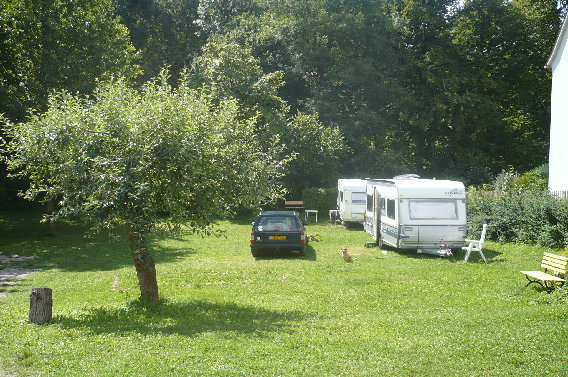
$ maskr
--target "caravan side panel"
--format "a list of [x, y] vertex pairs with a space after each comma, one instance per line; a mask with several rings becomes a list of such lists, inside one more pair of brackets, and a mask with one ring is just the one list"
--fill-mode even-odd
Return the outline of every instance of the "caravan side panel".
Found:
[[[445, 243], [451, 248], [458, 248], [464, 245], [466, 234], [466, 221], [465, 190], [462, 182], [452, 181], [441, 181], [417, 179], [413, 180], [380, 180], [370, 181], [367, 185], [367, 204], [374, 193], [380, 193], [381, 201], [372, 208], [367, 207], [367, 213], [365, 217], [365, 228], [377, 243], [381, 242], [400, 249], [439, 249], [440, 243]], [[373, 233], [374, 217], [380, 213], [380, 236]]]
[[341, 220], [345, 222], [353, 222], [364, 223], [364, 214], [366, 207], [365, 191], [366, 187], [366, 180], [354, 179], [340, 179], [338, 182], [338, 202], [337, 206]]

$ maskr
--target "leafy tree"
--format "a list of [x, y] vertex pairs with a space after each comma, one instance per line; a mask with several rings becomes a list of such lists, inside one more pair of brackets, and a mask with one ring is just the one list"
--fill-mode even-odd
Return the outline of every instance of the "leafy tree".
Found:
[[205, 35], [222, 34], [228, 25], [240, 14], [257, 9], [254, 3], [249, 0], [200, 0], [199, 2], [198, 11], [199, 19], [195, 21]]
[[233, 43], [223, 42], [221, 38], [212, 40], [204, 46], [203, 54], [194, 61], [193, 67], [195, 86], [207, 89], [213, 97], [221, 101], [226, 98], [235, 98], [241, 110], [241, 116], [245, 118], [255, 117], [259, 124], [259, 136], [266, 141], [282, 139], [286, 153], [297, 157], [289, 164], [285, 180], [285, 186], [292, 197], [299, 197], [305, 187], [326, 187], [334, 182], [339, 173], [340, 158], [345, 152], [344, 139], [338, 128], [325, 126], [320, 122], [317, 114], [298, 113], [290, 118], [288, 105], [279, 95], [278, 91], [283, 85], [281, 71], [264, 73], [259, 61], [253, 57], [251, 50]]
[[469, 119], [474, 119], [472, 130], [480, 141], [479, 148], [492, 159], [493, 170], [497, 171], [506, 166], [513, 166], [521, 170], [527, 170], [541, 163], [546, 159], [548, 148], [550, 74], [542, 68], [550, 53], [559, 28], [559, 12], [552, 2], [516, 0], [506, 3], [493, 0], [468, 1], [456, 17], [453, 29], [453, 40], [459, 54], [465, 58], [468, 76], [476, 80], [469, 80], [468, 88], [469, 98], [475, 98], [481, 119], [473, 110]]
[[90, 93], [95, 87], [98, 79], [104, 76], [119, 75], [131, 78], [137, 74], [138, 70], [135, 64], [135, 54], [126, 29], [112, 15], [112, 0], [82, 0], [78, 1], [48, 0], [31, 1], [19, 0], [7, 0], [0, 3], [0, 61], [2, 65], [0, 72], [0, 112], [14, 121], [23, 120], [27, 108], [45, 109], [49, 92], [53, 90], [67, 90], [71, 92]]
[[210, 91], [213, 97], [222, 100], [226, 98], [233, 98], [238, 101], [241, 112], [243, 118], [257, 117], [260, 124], [271, 128], [271, 133], [278, 133], [282, 132], [288, 110], [286, 103], [279, 95], [278, 90], [283, 85], [282, 78], [282, 73], [278, 71], [265, 74], [258, 61], [252, 54], [251, 50], [233, 43], [226, 43], [219, 38], [212, 40], [204, 46], [202, 54], [192, 62], [194, 87], [203, 87]]
[[[14, 122], [22, 121], [26, 114], [26, 109], [31, 108], [41, 111], [45, 110], [49, 93], [54, 90], [63, 90], [88, 94], [95, 88], [97, 81], [104, 76], [121, 75], [131, 78], [138, 74], [135, 51], [130, 42], [127, 29], [113, 16], [112, 0], [82, 0], [74, 1], [52, 0], [2, 0], [0, 4], [0, 113]], [[20, 184], [7, 180], [5, 166], [0, 161], [0, 198], [5, 200]]]
[[226, 31], [226, 38], [251, 47], [264, 70], [282, 70], [285, 83], [280, 93], [291, 107], [293, 112], [318, 113], [324, 124], [339, 128], [350, 148], [349, 155], [343, 158], [343, 170], [349, 174], [370, 175], [370, 169], [383, 169], [382, 164], [370, 164], [368, 159], [359, 158], [364, 154], [376, 160], [392, 155], [392, 150], [396, 148], [390, 144], [394, 139], [385, 137], [396, 123], [396, 115], [392, 110], [392, 102], [400, 94], [396, 79], [399, 68], [396, 55], [393, 30], [384, 12], [382, 2], [364, 0], [353, 2], [330, 0], [305, 1], [289, 0], [282, 2], [256, 1], [261, 10], [240, 15], [232, 24], [233, 29]]
[[463, 149], [474, 145], [471, 141], [471, 124], [467, 118], [474, 107], [476, 98], [468, 97], [468, 78], [467, 66], [452, 43], [451, 36], [452, 15], [451, 11], [454, 1], [438, 0], [423, 2], [412, 0], [389, 1], [389, 11], [400, 39], [400, 58], [402, 75], [398, 78], [401, 88], [401, 95], [394, 104], [400, 124], [398, 134], [404, 135], [407, 165], [413, 167], [418, 173], [435, 174], [451, 169]]
[[200, 35], [201, 28], [198, 24], [198, 6], [201, 2], [195, 1], [165, 0], [114, 0], [117, 14], [122, 22], [130, 32], [132, 42], [140, 55], [140, 62], [144, 72], [143, 79], [147, 80], [158, 75], [164, 66], [170, 67], [171, 83], [176, 84], [180, 73], [189, 65], [191, 61], [199, 52], [200, 48], [206, 39], [206, 35]]
[[276, 139], [272, 145], [260, 147], [253, 120], [239, 120], [239, 108], [233, 99], [214, 104], [206, 92], [191, 89], [186, 78], [175, 90], [168, 83], [168, 78], [164, 73], [156, 80], [147, 84], [140, 90], [131, 89], [123, 79], [101, 85], [92, 97], [86, 98], [61, 92], [51, 97], [46, 114], [33, 113], [28, 122], [9, 126], [7, 131], [14, 140], [8, 145], [10, 169], [32, 182], [25, 194], [26, 199], [45, 201], [56, 198], [58, 205], [52, 218], [77, 217], [88, 220], [95, 230], [122, 227], [126, 229], [143, 299], [155, 302], [159, 300], [155, 265], [144, 240], [149, 231], [158, 227], [174, 230], [186, 225], [192, 231], [212, 232], [211, 224], [220, 216], [229, 214], [240, 205], [257, 206], [261, 200], [273, 201], [282, 193], [278, 181], [287, 158], [283, 158]]
[[334, 187], [340, 172], [341, 160], [345, 153], [345, 148], [343, 136], [338, 128], [324, 126], [319, 120], [317, 115], [310, 115], [302, 113], [298, 113], [289, 120], [286, 132], [282, 136], [287, 151], [296, 155], [295, 159], [290, 162], [288, 171], [285, 177], [285, 185], [289, 190], [292, 197], [299, 198], [304, 188], [321, 188]]

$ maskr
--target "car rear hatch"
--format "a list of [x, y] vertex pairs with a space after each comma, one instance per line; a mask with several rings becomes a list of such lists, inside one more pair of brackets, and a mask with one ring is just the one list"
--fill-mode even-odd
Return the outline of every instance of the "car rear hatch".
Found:
[[286, 244], [295, 245], [300, 244], [301, 237], [300, 232], [280, 231], [271, 231], [267, 232], [255, 232], [255, 243], [272, 244]]
[[254, 225], [253, 239], [253, 244], [278, 245], [298, 245], [303, 243], [304, 237], [303, 230], [297, 219], [295, 217], [287, 216], [276, 216], [272, 217], [264, 217]]

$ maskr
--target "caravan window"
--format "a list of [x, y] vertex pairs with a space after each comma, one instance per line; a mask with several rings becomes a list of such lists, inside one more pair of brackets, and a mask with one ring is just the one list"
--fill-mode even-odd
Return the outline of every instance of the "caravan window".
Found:
[[352, 204], [363, 204], [363, 206], [366, 202], [366, 194], [361, 192], [354, 192], [351, 194]]
[[387, 208], [387, 217], [391, 219], [395, 219], [395, 207], [396, 201], [393, 199], [388, 199], [386, 200]]
[[409, 200], [409, 205], [410, 219], [458, 219], [457, 204], [455, 200], [441, 200], [437, 199], [431, 200]]
[[367, 209], [366, 207], [367, 212], [373, 212], [373, 195], [366, 195], [366, 197]]

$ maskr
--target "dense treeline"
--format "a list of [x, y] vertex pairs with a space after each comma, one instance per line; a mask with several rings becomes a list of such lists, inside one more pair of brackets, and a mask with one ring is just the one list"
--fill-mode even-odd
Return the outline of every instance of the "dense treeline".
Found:
[[[94, 91], [98, 82], [119, 75], [140, 85], [158, 74], [165, 65], [170, 69], [173, 86], [187, 67], [196, 87], [205, 87], [220, 98], [231, 97], [237, 100], [244, 120], [256, 115], [267, 142], [277, 136], [287, 146], [286, 153], [295, 155], [283, 184], [296, 196], [305, 187], [329, 187], [339, 177], [383, 177], [411, 171], [427, 176], [460, 178], [471, 184], [483, 183], [506, 167], [525, 172], [545, 162], [548, 152], [550, 74], [543, 68], [559, 30], [563, 7], [553, 0], [471, 0], [463, 2], [448, 0], [253, 0], [74, 0], [2, 0], [0, 7], [0, 113], [13, 122], [26, 120], [26, 109], [45, 112], [50, 92], [63, 90], [87, 95]], [[10, 189], [0, 166], [0, 191], [5, 195]]]

